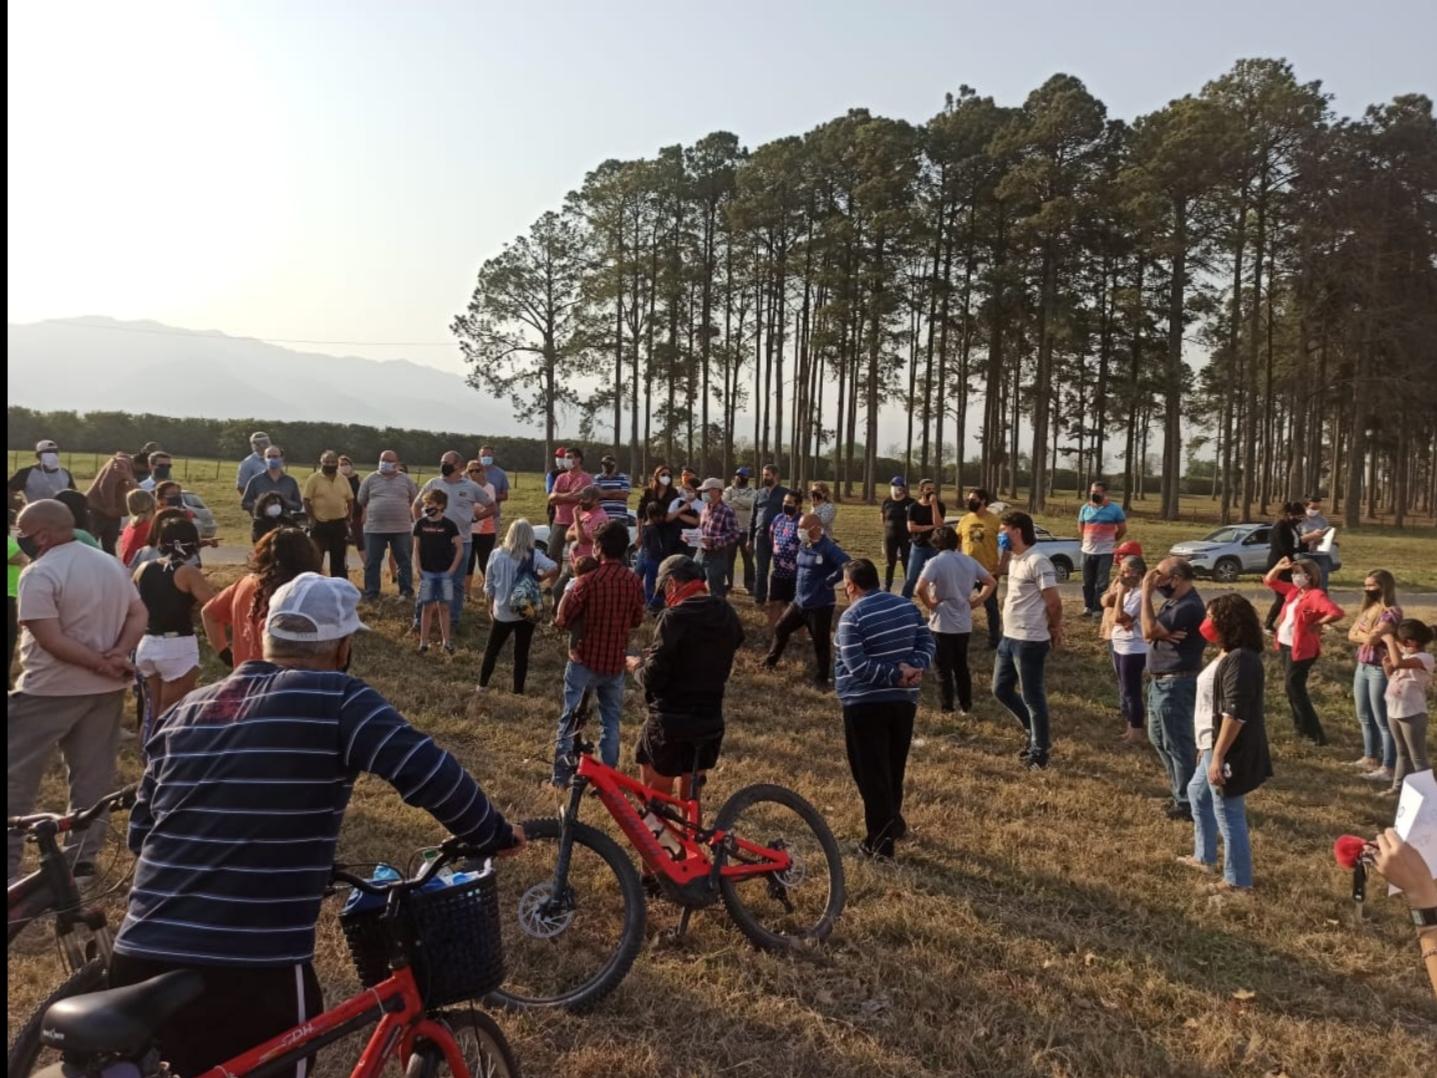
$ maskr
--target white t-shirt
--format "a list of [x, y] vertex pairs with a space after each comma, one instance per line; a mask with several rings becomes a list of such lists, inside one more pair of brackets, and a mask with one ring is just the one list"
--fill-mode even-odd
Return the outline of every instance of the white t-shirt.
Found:
[[1427, 710], [1426, 699], [1427, 690], [1431, 682], [1434, 668], [1434, 656], [1425, 650], [1403, 655], [1406, 659], [1415, 658], [1423, 665], [1421, 669], [1411, 669], [1405, 668], [1394, 671], [1389, 679], [1385, 694], [1385, 699], [1388, 716], [1396, 719], [1409, 718], [1425, 714]]
[[1282, 614], [1277, 630], [1277, 639], [1279, 644], [1291, 647], [1293, 643], [1295, 616], [1298, 603], [1294, 601], [1287, 604]]
[[[21, 621], [57, 619], [63, 635], [100, 653], [117, 645], [131, 605], [139, 595], [126, 569], [112, 556], [74, 540], [49, 550], [23, 570], [18, 585], [18, 616]], [[81, 696], [119, 691], [131, 684], [127, 678], [113, 679], [58, 659], [42, 648], [27, 628], [22, 633], [19, 646], [22, 669], [15, 689], [37, 696]]]
[[1046, 605], [1041, 592], [1056, 587], [1056, 576], [1051, 561], [1034, 546], [1020, 554], [1014, 553], [1010, 558], [1008, 572], [1008, 585], [1002, 619], [1004, 635], [1012, 639], [1035, 642], [1050, 640]]
[[952, 634], [971, 633], [972, 622], [970, 601], [980, 576], [987, 573], [972, 557], [957, 551], [945, 551], [926, 562], [919, 578], [918, 585], [930, 582], [934, 584], [939, 602], [930, 615], [928, 625], [933, 632]]
[[1137, 588], [1127, 592], [1123, 605], [1123, 613], [1132, 618], [1132, 626], [1126, 628], [1115, 622], [1113, 625], [1110, 639], [1115, 653], [1125, 655], [1142, 655], [1148, 651], [1147, 643], [1142, 634], [1140, 621], [1141, 593]]
[[1215, 683], [1221, 656], [1208, 664], [1199, 674], [1196, 681], [1194, 724], [1195, 741], [1199, 752], [1212, 749], [1215, 743], [1215, 733], [1213, 712], [1215, 704]]

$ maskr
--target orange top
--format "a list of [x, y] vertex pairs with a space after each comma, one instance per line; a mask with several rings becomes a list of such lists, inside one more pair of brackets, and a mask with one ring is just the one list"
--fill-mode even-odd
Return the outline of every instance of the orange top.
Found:
[[206, 604], [203, 611], [221, 624], [229, 626], [231, 631], [231, 650], [235, 667], [246, 661], [262, 659], [264, 612], [257, 618], [251, 618], [250, 609], [260, 578], [251, 573], [225, 588]]

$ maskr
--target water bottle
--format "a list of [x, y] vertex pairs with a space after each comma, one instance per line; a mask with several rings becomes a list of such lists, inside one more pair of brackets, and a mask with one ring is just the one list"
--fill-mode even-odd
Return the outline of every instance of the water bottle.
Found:
[[[430, 864], [440, 859], [442, 851], [438, 848], [430, 848], [423, 851], [422, 856], [423, 865], [426, 870]], [[447, 864], [440, 868], [436, 876], [430, 878], [441, 880], [446, 885], [452, 883], [454, 874], [451, 866]]]
[[[382, 908], [384, 901], [383, 897], [367, 894], [356, 888], [351, 891], [342, 908], [341, 915], [371, 909]], [[403, 878], [395, 869], [386, 864], [379, 864], [371, 874], [370, 882], [376, 884], [385, 884], [399, 881]]]

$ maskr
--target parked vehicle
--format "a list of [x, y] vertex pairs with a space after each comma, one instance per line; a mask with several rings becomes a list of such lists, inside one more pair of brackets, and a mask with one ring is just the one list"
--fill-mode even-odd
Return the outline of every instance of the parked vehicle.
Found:
[[212, 511], [198, 494], [185, 490], [182, 495], [184, 506], [194, 514], [194, 521], [202, 539], [210, 539], [216, 537], [219, 529], [217, 521]]
[[[1271, 525], [1266, 523], [1246, 522], [1217, 528], [1199, 540], [1183, 541], [1172, 546], [1170, 554], [1187, 558], [1199, 576], [1205, 576], [1222, 583], [1233, 583], [1243, 574], [1263, 574], [1267, 570]], [[1342, 565], [1338, 544], [1334, 542], [1330, 555], [1334, 571]]]
[[1047, 557], [1054, 567], [1056, 577], [1059, 582], [1066, 581], [1073, 572], [1080, 571], [1083, 561], [1080, 539], [1057, 537], [1043, 527], [1035, 525], [1038, 550]]
[[[536, 546], [549, 556], [556, 559], [561, 551], [550, 551], [549, 544], [551, 529], [548, 524], [534, 525]], [[636, 526], [629, 526], [629, 550], [632, 555], [635, 547], [638, 531]], [[562, 539], [559, 543], [562, 547]]]

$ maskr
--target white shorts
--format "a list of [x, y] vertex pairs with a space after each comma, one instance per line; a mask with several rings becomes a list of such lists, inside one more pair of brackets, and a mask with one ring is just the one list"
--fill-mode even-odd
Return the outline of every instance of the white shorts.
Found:
[[139, 673], [146, 677], [158, 675], [162, 680], [167, 682], [179, 680], [199, 665], [199, 653], [197, 637], [193, 635], [169, 637], [146, 634], [141, 640], [136, 651], [136, 666]]

